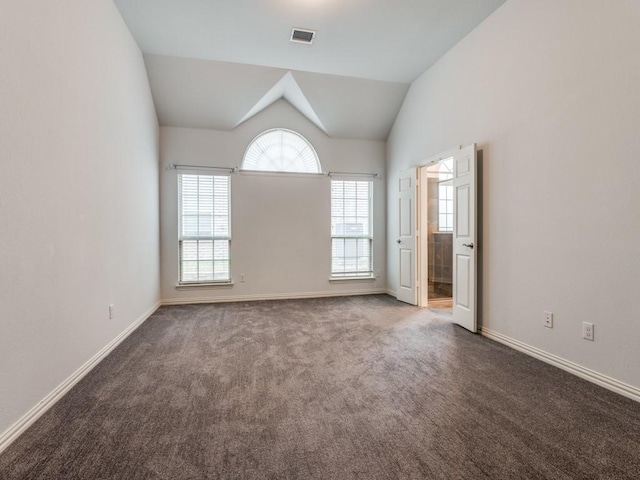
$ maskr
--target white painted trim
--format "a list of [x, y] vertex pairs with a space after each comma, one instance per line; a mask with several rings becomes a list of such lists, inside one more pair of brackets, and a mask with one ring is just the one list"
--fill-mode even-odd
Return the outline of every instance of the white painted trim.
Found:
[[133, 332], [160, 307], [161, 302], [157, 302], [144, 313], [134, 322], [110, 342], [63, 382], [32, 408], [7, 430], [0, 435], [0, 454], [72, 388], [98, 364], [114, 349]]
[[392, 296], [396, 298], [397, 298], [397, 292], [393, 290], [389, 289], [387, 289], [386, 292], [387, 294]]
[[454, 147], [447, 150], [436, 155], [432, 155], [420, 161], [416, 166], [419, 167], [427, 166], [445, 159], [452, 157], [460, 150], [461, 150], [462, 146]]
[[196, 297], [182, 298], [162, 299], [162, 305], [178, 305], [208, 303], [220, 303], [246, 301], [277, 300], [286, 299], [301, 299], [310, 298], [333, 297], [381, 294], [387, 293], [387, 289], [371, 289], [367, 290], [336, 291], [324, 292], [313, 292], [295, 293], [273, 294], [238, 295], [209, 297]]
[[481, 334], [486, 337], [496, 341], [566, 371], [586, 380], [612, 391], [631, 399], [640, 402], [640, 389], [585, 367], [512, 338], [482, 326]]
[[218, 289], [221, 288], [230, 288], [234, 286], [234, 283], [231, 281], [227, 282], [209, 283], [193, 283], [177, 284], [175, 287], [176, 290], [184, 290], [206, 288]]
[[347, 282], [345, 283], [354, 282], [360, 282], [362, 281], [367, 282], [371, 282], [376, 281], [379, 277], [371, 276], [355, 276], [351, 277], [329, 277], [329, 282], [334, 283]]
[[323, 172], [316, 173], [292, 172], [266, 171], [248, 170], [240, 169], [239, 173], [242, 176], [282, 177], [287, 178], [313, 178], [322, 179], [326, 177]]

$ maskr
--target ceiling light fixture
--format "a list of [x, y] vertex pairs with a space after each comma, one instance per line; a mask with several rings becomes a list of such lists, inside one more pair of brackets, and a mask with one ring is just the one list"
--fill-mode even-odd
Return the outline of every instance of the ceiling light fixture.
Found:
[[296, 28], [294, 27], [291, 32], [290, 41], [292, 42], [308, 44], [312, 44], [315, 37], [316, 31], [304, 29]]

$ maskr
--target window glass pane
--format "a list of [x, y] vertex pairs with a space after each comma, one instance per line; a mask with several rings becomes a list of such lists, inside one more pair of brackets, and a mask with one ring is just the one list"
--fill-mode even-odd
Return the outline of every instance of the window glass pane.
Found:
[[445, 214], [439, 214], [439, 230], [441, 230], [445, 229], [448, 224], [447, 219], [447, 215]]
[[198, 268], [197, 270], [198, 261], [183, 261], [181, 270], [182, 278], [182, 282], [194, 282], [198, 280], [197, 274]]
[[198, 262], [199, 269], [198, 276], [198, 281], [207, 281], [213, 279], [213, 267], [214, 261], [207, 261], [203, 260]]
[[353, 257], [347, 257], [344, 259], [345, 267], [345, 272], [357, 272], [357, 258]]
[[345, 240], [345, 249], [344, 256], [347, 257], [353, 257], [357, 256], [357, 241], [356, 239], [352, 239], [350, 238]]
[[230, 236], [229, 227], [229, 220], [228, 215], [216, 215], [214, 218], [214, 223], [213, 236], [222, 237], [226, 237]]
[[213, 236], [213, 219], [210, 215], [203, 216], [202, 215], [198, 217], [199, 226], [197, 236]]
[[182, 215], [182, 228], [183, 236], [198, 236], [198, 215]]
[[369, 271], [370, 269], [370, 258], [368, 257], [358, 257], [358, 263], [357, 267], [358, 271]]
[[198, 260], [213, 260], [213, 241], [198, 241]]
[[182, 241], [181, 248], [181, 255], [183, 260], [198, 260], [198, 254], [197, 241]]

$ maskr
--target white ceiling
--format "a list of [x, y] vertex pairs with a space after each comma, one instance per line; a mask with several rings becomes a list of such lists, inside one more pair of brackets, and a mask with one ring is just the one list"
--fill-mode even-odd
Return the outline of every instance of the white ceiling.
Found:
[[[394, 82], [410, 83], [506, 0], [114, 0], [141, 49], [145, 53], [223, 61]], [[291, 27], [308, 28], [318, 31], [312, 46], [289, 42]]]
[[[284, 98], [330, 136], [379, 140], [386, 139], [411, 82], [506, 0], [114, 0], [130, 30], [143, 51], [160, 125], [230, 130], [279, 99]], [[292, 27], [318, 30], [312, 46], [289, 42]]]

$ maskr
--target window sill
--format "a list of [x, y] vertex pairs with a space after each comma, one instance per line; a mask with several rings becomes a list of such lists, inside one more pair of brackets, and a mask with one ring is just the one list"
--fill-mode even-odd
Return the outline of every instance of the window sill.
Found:
[[174, 287], [178, 290], [194, 289], [203, 288], [229, 288], [234, 285], [232, 281], [227, 282], [207, 283], [196, 283], [178, 284]]
[[330, 277], [328, 281], [332, 283], [335, 282], [337, 283], [342, 282], [367, 281], [369, 282], [377, 280], [378, 277], [372, 276], [354, 276], [352, 277]]

